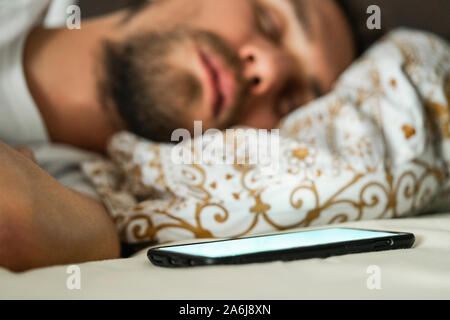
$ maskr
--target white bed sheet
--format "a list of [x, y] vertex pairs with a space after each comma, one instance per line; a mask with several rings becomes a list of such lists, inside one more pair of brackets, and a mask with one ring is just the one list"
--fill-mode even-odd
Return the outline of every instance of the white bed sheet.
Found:
[[[129, 259], [104, 261], [81, 264], [81, 290], [68, 290], [66, 286], [67, 275], [67, 266], [57, 266], [16, 274], [0, 268], [0, 299], [211, 299], [399, 299], [450, 299], [450, 213], [430, 215], [408, 219], [365, 221], [342, 224], [344, 226], [385, 230], [413, 232], [416, 236], [416, 242], [413, 249], [357, 254], [329, 258], [235, 266], [204, 267], [188, 269], [166, 269], [156, 267], [150, 264], [146, 257], [146, 249]], [[372, 265], [378, 265], [381, 271], [381, 290], [371, 290], [367, 289], [368, 268]]]

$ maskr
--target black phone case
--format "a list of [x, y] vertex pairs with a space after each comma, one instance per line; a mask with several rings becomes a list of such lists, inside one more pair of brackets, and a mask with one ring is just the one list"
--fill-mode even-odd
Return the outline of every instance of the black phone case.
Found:
[[[209, 258], [178, 253], [160, 251], [156, 248], [149, 249], [147, 255], [152, 264], [157, 266], [174, 268], [200, 266], [217, 265], [243, 264], [269, 262], [274, 261], [288, 261], [304, 259], [319, 258], [357, 253], [411, 248], [415, 241], [415, 234], [400, 232], [375, 230], [361, 229], [357, 229], [370, 231], [394, 233], [396, 235], [379, 238], [367, 239], [350, 241], [321, 245], [296, 248], [282, 250], [262, 252], [258, 253], [225, 257], [217, 258]], [[239, 239], [229, 239], [225, 240], [211, 241], [207, 243], [237, 240]], [[248, 238], [256, 238], [265, 236], [247, 237]], [[166, 248], [175, 246], [163, 246]]]

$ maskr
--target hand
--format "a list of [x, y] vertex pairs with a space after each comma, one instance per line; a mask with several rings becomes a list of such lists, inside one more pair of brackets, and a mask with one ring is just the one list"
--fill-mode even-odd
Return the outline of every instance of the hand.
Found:
[[70, 190], [58, 182], [36, 165], [33, 159], [32, 153], [28, 149], [20, 148], [16, 150], [0, 142], [0, 265], [16, 271], [49, 265], [74, 263], [111, 258], [117, 258], [119, 254], [119, 242], [116, 230], [104, 207], [94, 200]]

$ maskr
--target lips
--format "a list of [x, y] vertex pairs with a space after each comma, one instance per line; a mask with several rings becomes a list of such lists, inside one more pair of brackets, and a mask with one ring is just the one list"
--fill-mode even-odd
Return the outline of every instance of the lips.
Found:
[[220, 85], [220, 81], [218, 71], [213, 65], [212, 62], [207, 54], [203, 52], [200, 52], [201, 61], [206, 70], [207, 74], [207, 78], [209, 82], [209, 86], [211, 87], [212, 91], [212, 105], [214, 116], [217, 117], [219, 116], [223, 108], [224, 100], [224, 96]]
[[229, 108], [231, 108], [231, 104], [233, 100], [236, 87], [236, 81], [232, 73], [227, 69], [222, 61], [216, 55], [203, 50], [199, 50], [200, 59], [205, 70], [206, 76], [205, 86], [214, 117], [218, 118]]

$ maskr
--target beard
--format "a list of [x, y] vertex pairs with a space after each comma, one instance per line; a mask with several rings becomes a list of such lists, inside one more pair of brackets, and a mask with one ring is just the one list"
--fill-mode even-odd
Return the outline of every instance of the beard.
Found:
[[173, 65], [170, 60], [171, 55], [178, 50], [183, 50], [185, 45], [196, 43], [201, 43], [221, 57], [226, 65], [234, 74], [239, 89], [230, 116], [226, 120], [216, 124], [216, 128], [223, 129], [234, 124], [244, 104], [244, 99], [247, 89], [242, 77], [240, 59], [224, 42], [221, 38], [210, 32], [198, 31], [177, 28], [168, 32], [161, 33], [149, 32], [137, 35], [119, 43], [106, 42], [103, 46], [103, 78], [100, 83], [100, 93], [103, 101], [109, 101], [114, 107], [122, 121], [129, 130], [136, 134], [156, 142], [170, 142], [173, 131], [180, 128], [192, 129], [193, 121], [202, 119], [187, 119], [186, 115], [188, 111], [201, 105], [204, 92], [201, 82], [191, 71]]

